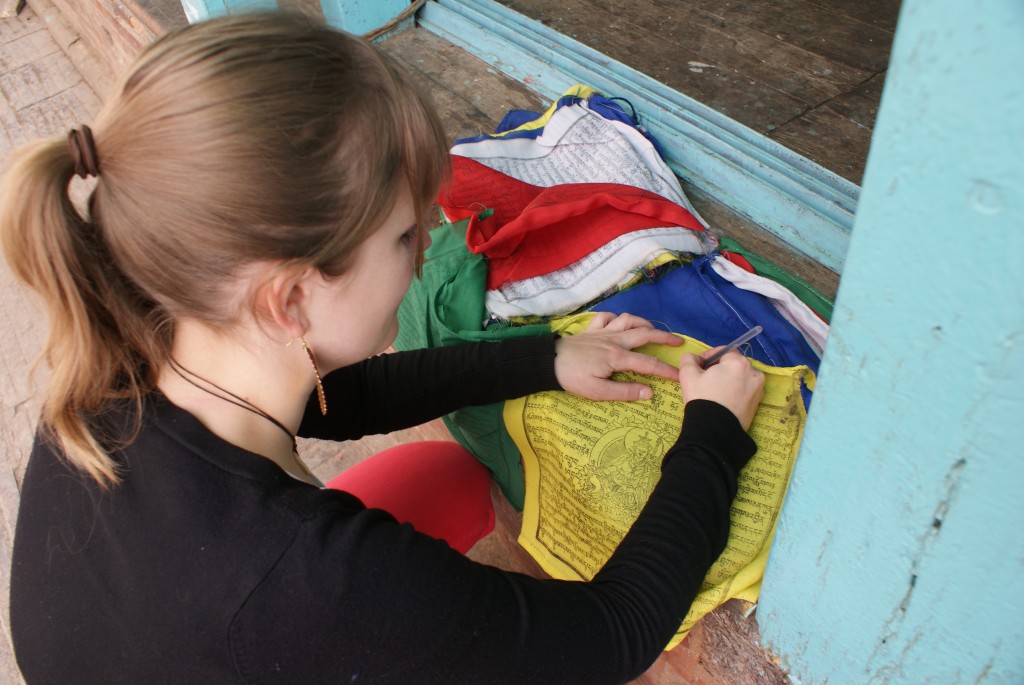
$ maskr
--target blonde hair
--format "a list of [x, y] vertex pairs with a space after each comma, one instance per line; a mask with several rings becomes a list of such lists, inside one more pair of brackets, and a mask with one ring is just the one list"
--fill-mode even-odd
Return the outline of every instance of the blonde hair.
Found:
[[41, 357], [53, 370], [41, 418], [42, 435], [58, 444], [69, 460], [104, 485], [119, 482], [117, 466], [104, 449], [106, 438], [95, 420], [113, 401], [127, 399], [139, 405], [154, 388], [157, 372], [167, 362], [177, 318], [187, 316], [214, 326], [227, 326], [236, 316], [227, 287], [243, 266], [262, 259], [313, 266], [334, 277], [345, 270], [359, 245], [379, 226], [405, 182], [414, 194], [420, 229], [448, 166], [444, 132], [428, 98], [402, 70], [368, 43], [296, 14], [243, 14], [193, 25], [164, 36], [146, 49], [92, 126], [100, 172], [85, 218], [77, 213], [67, 194], [75, 169], [65, 137], [37, 142], [17, 151], [3, 185], [0, 231], [5, 256], [16, 276], [41, 295], [49, 312], [50, 332]]

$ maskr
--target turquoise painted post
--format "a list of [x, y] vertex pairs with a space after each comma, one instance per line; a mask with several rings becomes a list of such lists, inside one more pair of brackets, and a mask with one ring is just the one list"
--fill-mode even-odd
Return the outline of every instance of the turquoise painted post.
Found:
[[764, 642], [804, 685], [892, 683], [951, 685], [959, 683], [1024, 683], [1024, 333], [1024, 2], [1017, 0], [904, 0], [829, 341], [803, 444], [765, 578], [758, 614]]
[[324, 16], [327, 22], [333, 26], [355, 34], [364, 34], [386, 24], [411, 5], [409, 0], [322, 0], [321, 5]]
[[210, 18], [249, 11], [264, 10], [275, 10], [278, 6], [276, 0], [181, 0], [183, 9], [189, 23], [196, 23]]

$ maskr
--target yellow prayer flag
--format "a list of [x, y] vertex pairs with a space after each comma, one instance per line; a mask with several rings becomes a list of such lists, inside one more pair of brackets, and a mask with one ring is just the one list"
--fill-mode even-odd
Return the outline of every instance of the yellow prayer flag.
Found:
[[[684, 404], [678, 382], [623, 372], [612, 377], [618, 380], [640, 380], [653, 388], [653, 398], [642, 402], [594, 402], [562, 392], [542, 392], [505, 403], [505, 425], [522, 454], [526, 492], [520, 543], [551, 577], [568, 580], [590, 580], [607, 561], [636, 518], [658, 480], [662, 458], [680, 434]], [[751, 362], [766, 375], [764, 395], [749, 432], [759, 450], [740, 474], [726, 549], [707, 573], [700, 591], [668, 649], [678, 644], [697, 620], [727, 600], [737, 598], [756, 602], [772, 537], [802, 435], [806, 414], [800, 392], [801, 381], [813, 390], [815, 376], [806, 366], [783, 368]], [[677, 366], [682, 353], [700, 353], [710, 346], [683, 336], [683, 346], [649, 345], [638, 350]], [[584, 314], [553, 321], [551, 329], [564, 335], [583, 331], [593, 314]]]

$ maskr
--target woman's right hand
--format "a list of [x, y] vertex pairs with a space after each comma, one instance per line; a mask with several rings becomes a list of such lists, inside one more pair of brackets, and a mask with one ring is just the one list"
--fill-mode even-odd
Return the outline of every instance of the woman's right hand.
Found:
[[753, 368], [748, 359], [735, 350], [723, 356], [720, 361], [707, 369], [702, 368], [702, 360], [715, 352], [718, 348], [708, 350], [701, 355], [685, 354], [680, 358], [679, 371], [679, 380], [684, 403], [696, 399], [711, 400], [724, 406], [736, 416], [745, 431], [749, 429], [763, 393], [764, 374]]

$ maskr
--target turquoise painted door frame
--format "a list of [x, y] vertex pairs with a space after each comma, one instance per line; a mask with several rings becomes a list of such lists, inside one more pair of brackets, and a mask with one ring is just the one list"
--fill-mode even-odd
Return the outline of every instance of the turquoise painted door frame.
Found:
[[409, 6], [409, 0], [321, 0], [322, 11], [327, 22], [334, 27], [359, 35], [367, 33], [388, 23]]
[[1024, 77], [1024, 2], [1017, 0], [904, 0], [828, 343], [805, 436], [765, 576], [758, 614], [763, 640], [802, 685], [891, 683], [954, 685], [961, 683], [1024, 683], [1024, 533]]
[[[388, 23], [409, 6], [409, 0], [321, 0], [321, 8], [326, 21], [331, 25], [354, 34], [364, 34]], [[273, 10], [278, 8], [277, 0], [181, 0], [188, 22], [194, 23], [210, 18], [256, 10]]]
[[276, 0], [181, 0], [183, 9], [189, 23], [194, 23], [215, 17], [251, 11], [274, 10], [278, 8]]

